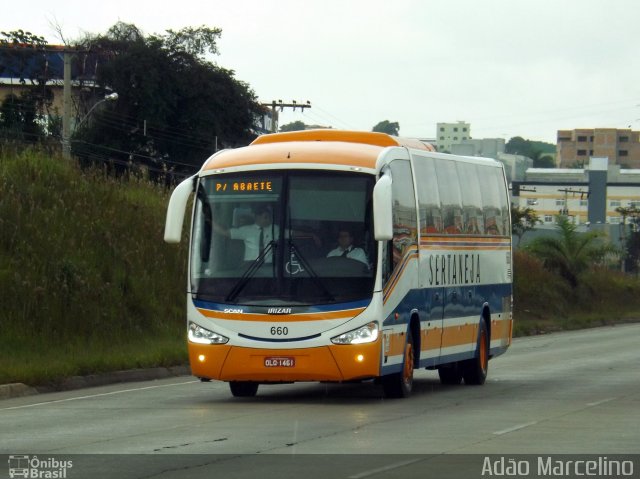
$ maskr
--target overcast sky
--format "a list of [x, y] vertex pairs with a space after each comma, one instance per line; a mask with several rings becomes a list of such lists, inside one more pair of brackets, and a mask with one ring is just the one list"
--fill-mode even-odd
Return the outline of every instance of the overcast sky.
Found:
[[468, 121], [473, 138], [518, 136], [555, 143], [557, 129], [608, 127], [640, 129], [640, 0], [192, 0], [111, 0], [107, 2], [87, 2], [83, 0], [28, 0], [3, 9], [0, 19], [0, 31], [23, 29], [45, 37], [50, 43], [61, 43], [53, 25], [59, 25], [67, 39], [79, 38], [83, 32], [102, 33], [119, 20], [134, 24], [147, 34], [203, 25], [221, 28], [220, 55], [212, 59], [221, 66], [236, 71], [236, 78], [249, 84], [261, 101], [310, 101], [313, 107], [302, 112], [287, 110], [281, 115], [281, 124], [297, 120], [312, 124], [368, 131], [381, 120], [398, 121], [401, 136], [435, 138], [437, 122]]

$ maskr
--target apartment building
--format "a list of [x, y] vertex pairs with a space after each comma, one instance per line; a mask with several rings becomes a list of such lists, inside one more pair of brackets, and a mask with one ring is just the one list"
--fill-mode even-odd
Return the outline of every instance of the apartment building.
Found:
[[436, 147], [439, 152], [451, 152], [452, 148], [452, 145], [460, 143], [463, 141], [471, 138], [470, 127], [469, 123], [463, 121], [459, 121], [455, 123], [437, 123]]
[[623, 168], [628, 169], [640, 168], [640, 132], [629, 129], [601, 128], [589, 129], [559, 130], [557, 136], [557, 150], [556, 163], [559, 168], [582, 166], [588, 164], [590, 157], [608, 157], [610, 165], [619, 165]]

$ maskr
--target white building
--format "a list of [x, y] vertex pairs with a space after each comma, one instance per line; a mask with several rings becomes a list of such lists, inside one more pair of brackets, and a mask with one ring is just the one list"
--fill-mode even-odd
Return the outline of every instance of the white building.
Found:
[[436, 142], [437, 150], [441, 152], [451, 152], [452, 146], [463, 141], [471, 138], [470, 128], [470, 124], [463, 121], [459, 121], [455, 123], [437, 123], [437, 129]]

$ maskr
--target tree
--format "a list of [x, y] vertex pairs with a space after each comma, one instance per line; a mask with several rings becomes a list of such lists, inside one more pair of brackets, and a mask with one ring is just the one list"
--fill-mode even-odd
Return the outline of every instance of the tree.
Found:
[[32, 143], [44, 135], [44, 131], [37, 119], [37, 107], [35, 103], [35, 99], [30, 95], [23, 94], [19, 96], [11, 94], [5, 98], [0, 106], [0, 138], [11, 140], [15, 140], [26, 143]]
[[555, 168], [556, 166], [554, 158], [550, 155], [540, 154], [535, 158], [533, 158], [534, 162], [533, 163], [533, 168]]
[[533, 159], [535, 167], [539, 168], [546, 167], [554, 168], [555, 166], [552, 155], [555, 151], [555, 145], [543, 142], [527, 140], [521, 137], [517, 136], [510, 139], [505, 146], [505, 152], [509, 154], [515, 154], [524, 156]]
[[617, 251], [614, 247], [601, 241], [602, 235], [596, 231], [581, 234], [576, 231], [576, 226], [565, 216], [557, 216], [557, 231], [560, 236], [548, 236], [537, 238], [527, 245], [527, 250], [542, 260], [545, 267], [558, 273], [574, 288], [578, 285], [580, 276], [593, 264], [602, 261], [606, 255]]
[[525, 233], [534, 229], [537, 223], [541, 223], [541, 220], [533, 209], [528, 207], [523, 208], [512, 205], [511, 208], [511, 215], [512, 233], [518, 237], [518, 244], [519, 246]]
[[298, 120], [281, 126], [280, 128], [280, 132], [302, 131], [306, 129], [306, 124], [303, 122]]
[[236, 79], [233, 72], [207, 61], [204, 57], [205, 53], [217, 53], [217, 40], [221, 34], [220, 30], [202, 26], [146, 36], [134, 25], [119, 22], [102, 35], [86, 36], [77, 46], [96, 58], [99, 63], [96, 81], [83, 111], [88, 111], [106, 92], [115, 91], [119, 96], [118, 100], [95, 109], [72, 139], [73, 153], [88, 161], [106, 161], [116, 165], [142, 164], [149, 171], [158, 173], [173, 169], [189, 175], [197, 170], [205, 159], [219, 147], [230, 147], [247, 144], [255, 137], [254, 126], [262, 111], [254, 93], [247, 84]]
[[374, 132], [379, 132], [384, 133], [395, 136], [398, 136], [400, 127], [398, 122], [389, 122], [388, 120], [384, 120], [375, 125], [372, 130]]

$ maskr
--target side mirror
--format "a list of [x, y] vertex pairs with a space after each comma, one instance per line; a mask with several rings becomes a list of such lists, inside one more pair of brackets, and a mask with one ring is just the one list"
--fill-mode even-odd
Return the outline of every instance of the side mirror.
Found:
[[195, 175], [181, 182], [175, 189], [172, 194], [168, 205], [165, 226], [164, 241], [168, 243], [178, 243], [181, 241], [183, 224], [187, 202], [193, 190], [193, 186], [195, 179]]
[[374, 221], [374, 236], [376, 241], [387, 241], [393, 239], [393, 221], [392, 198], [392, 178], [388, 175], [384, 175], [379, 179], [374, 188], [373, 195]]

